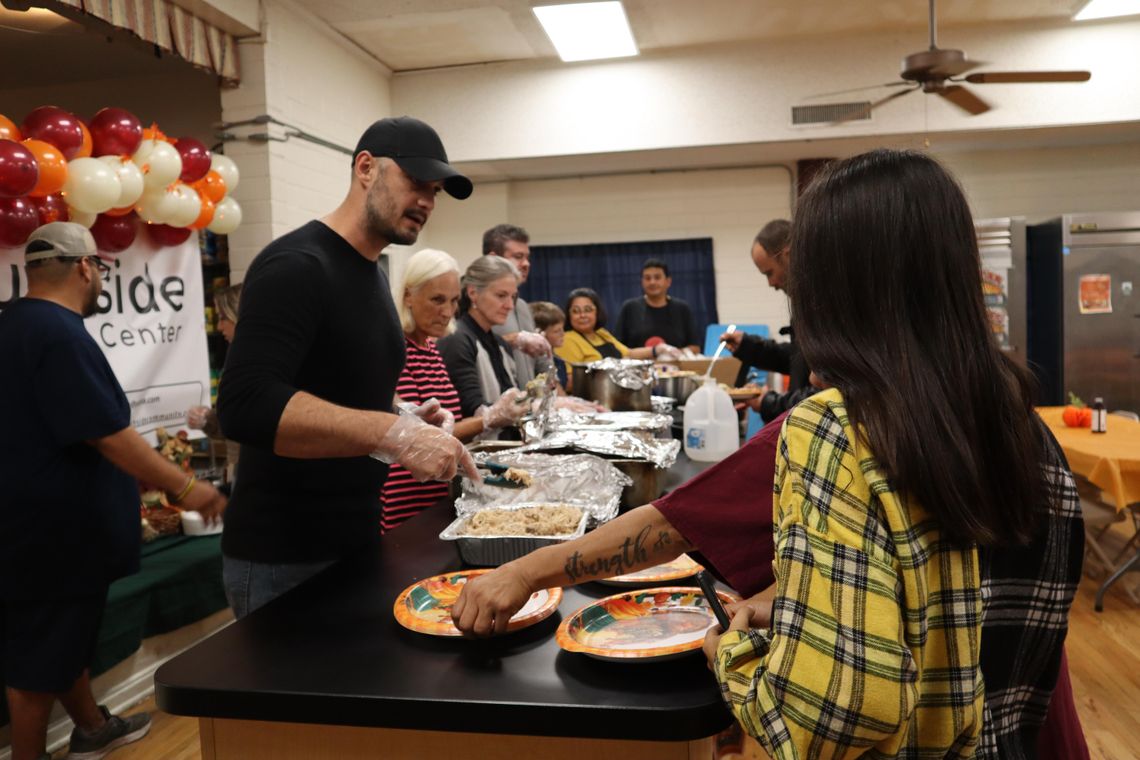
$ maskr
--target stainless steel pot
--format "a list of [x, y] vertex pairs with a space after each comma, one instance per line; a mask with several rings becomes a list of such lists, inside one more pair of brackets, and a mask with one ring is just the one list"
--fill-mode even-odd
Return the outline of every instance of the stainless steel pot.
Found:
[[589, 363], [571, 363], [571, 386], [573, 394], [601, 404], [613, 411], [652, 411], [651, 397], [652, 393], [652, 362], [644, 361], [624, 362], [626, 371], [632, 370], [643, 374], [643, 382], [639, 388], [623, 387], [612, 378], [612, 370], [599, 368], [595, 365], [605, 366], [605, 362]]
[[649, 503], [660, 497], [663, 489], [662, 485], [665, 471], [660, 469], [651, 461], [638, 459], [617, 459], [610, 462], [633, 480], [633, 484], [624, 488], [619, 506], [622, 511], [635, 508]]
[[679, 373], [674, 375], [658, 376], [653, 387], [653, 394], [672, 398], [676, 400], [677, 405], [684, 405], [687, 399], [697, 389], [697, 373]]

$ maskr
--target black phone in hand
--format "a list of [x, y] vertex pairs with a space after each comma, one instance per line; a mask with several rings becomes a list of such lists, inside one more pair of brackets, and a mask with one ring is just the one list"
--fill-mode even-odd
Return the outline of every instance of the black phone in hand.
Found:
[[716, 591], [713, 579], [707, 571], [702, 570], [698, 572], [696, 577], [699, 585], [707, 601], [723, 631], [727, 631], [731, 621]]

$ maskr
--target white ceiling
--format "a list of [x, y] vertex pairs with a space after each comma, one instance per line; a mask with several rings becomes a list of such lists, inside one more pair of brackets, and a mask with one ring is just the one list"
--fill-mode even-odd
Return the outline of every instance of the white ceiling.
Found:
[[[557, 56], [530, 8], [534, 5], [553, 4], [556, 0], [299, 0], [299, 4], [335, 28], [385, 65], [396, 72], [510, 60], [551, 58]], [[928, 11], [926, 0], [623, 0], [639, 49], [649, 51], [733, 42], [893, 31], [914, 31], [915, 51], [926, 48]], [[952, 34], [942, 37], [941, 30], [973, 25], [1069, 20], [1086, 0], [942, 0], [938, 5], [939, 46], [953, 47]]]

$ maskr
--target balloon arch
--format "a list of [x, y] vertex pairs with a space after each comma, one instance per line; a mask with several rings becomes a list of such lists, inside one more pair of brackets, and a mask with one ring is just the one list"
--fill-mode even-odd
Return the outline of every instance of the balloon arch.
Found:
[[21, 247], [35, 228], [52, 221], [75, 221], [90, 229], [100, 251], [117, 254], [132, 245], [141, 228], [159, 246], [179, 245], [196, 230], [207, 229], [217, 234], [230, 234], [241, 222], [241, 208], [230, 195], [239, 182], [239, 172], [231, 158], [211, 153], [201, 141], [188, 137], [171, 140], [154, 124], [145, 129], [135, 115], [121, 108], [103, 108], [86, 123], [62, 108], [44, 105], [30, 112], [19, 125], [0, 113], [0, 247]]

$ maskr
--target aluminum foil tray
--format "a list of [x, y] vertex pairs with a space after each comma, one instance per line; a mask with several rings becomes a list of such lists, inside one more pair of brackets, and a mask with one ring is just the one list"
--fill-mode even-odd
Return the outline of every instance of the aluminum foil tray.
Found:
[[[576, 529], [572, 533], [561, 536], [466, 536], [459, 533], [464, 524], [471, 518], [471, 514], [464, 514], [458, 517], [439, 535], [440, 540], [455, 541], [457, 549], [463, 562], [470, 565], [483, 566], [498, 566], [519, 558], [539, 548], [572, 540], [584, 535], [590, 516], [589, 511], [583, 507], [583, 512]], [[501, 509], [520, 509], [526, 507], [549, 505], [549, 502], [519, 504], [494, 507]], [[582, 506], [567, 503], [566, 506]]]
[[573, 450], [626, 459], [642, 459], [654, 462], [658, 468], [667, 469], [674, 464], [681, 447], [681, 442], [673, 439], [658, 439], [646, 437], [640, 431], [560, 431], [547, 436], [543, 439], [514, 449], [513, 454], [542, 451]]
[[597, 523], [605, 522], [617, 515], [623, 489], [632, 483], [631, 479], [606, 459], [588, 454], [568, 454], [564, 455], [521, 453], [519, 448], [509, 451], [475, 454], [476, 462], [493, 461], [523, 470], [530, 474], [533, 482], [531, 486], [517, 489], [492, 486], [479, 481], [474, 482], [466, 478], [462, 478], [462, 492], [455, 504], [457, 514], [464, 515], [485, 508], [524, 504], [566, 504], [583, 507]]

